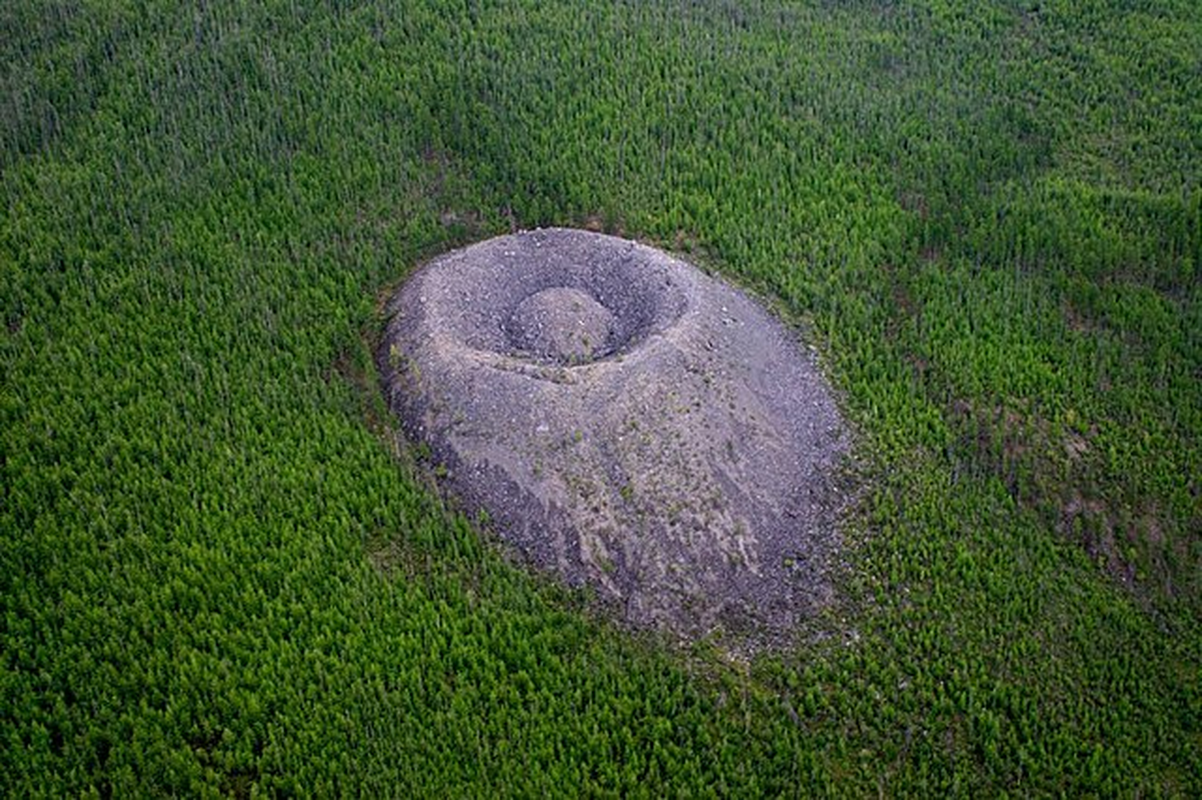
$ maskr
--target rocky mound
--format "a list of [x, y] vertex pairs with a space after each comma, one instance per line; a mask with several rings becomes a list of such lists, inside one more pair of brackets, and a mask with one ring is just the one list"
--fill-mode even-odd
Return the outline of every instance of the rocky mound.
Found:
[[387, 400], [411, 437], [427, 443], [447, 469], [450, 486], [470, 507], [487, 509], [498, 533], [534, 562], [576, 585], [590, 584], [631, 622], [698, 636], [714, 629], [783, 634], [830, 596], [824, 568], [833, 550], [837, 498], [828, 478], [844, 447], [843, 428], [828, 387], [795, 336], [742, 293], [663, 252], [622, 239], [573, 230], [550, 229], [499, 237], [438, 258], [415, 273], [393, 297], [379, 359]]

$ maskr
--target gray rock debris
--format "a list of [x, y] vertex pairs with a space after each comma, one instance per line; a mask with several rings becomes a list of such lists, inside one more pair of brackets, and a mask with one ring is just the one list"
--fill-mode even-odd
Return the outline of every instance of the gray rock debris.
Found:
[[573, 585], [591, 585], [631, 623], [696, 637], [716, 630], [781, 637], [831, 598], [826, 568], [836, 544], [837, 497], [829, 476], [847, 448], [845, 430], [825, 380], [794, 334], [742, 293], [661, 251], [622, 239], [574, 230], [552, 228], [499, 237], [439, 257], [416, 272], [391, 300], [379, 361], [388, 403], [412, 438], [427, 443], [447, 469], [450, 488], [472, 509], [487, 509], [497, 532], [537, 566], [551, 570]]

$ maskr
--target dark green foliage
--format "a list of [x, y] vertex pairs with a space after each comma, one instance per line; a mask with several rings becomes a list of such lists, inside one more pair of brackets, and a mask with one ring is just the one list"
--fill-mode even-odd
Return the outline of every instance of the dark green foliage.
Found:
[[[17, 3], [0, 9], [0, 731], [0, 785], [13, 794], [640, 794], [1199, 795], [1202, 790], [1202, 17], [1196, 2], [1032, 1], [491, 3]], [[379, 292], [426, 256], [511, 226], [598, 224], [680, 248], [766, 294], [811, 329], [862, 437], [867, 487], [852, 526], [844, 600], [791, 652], [762, 657], [746, 670], [613, 631], [582, 600], [515, 569], [437, 497], [410, 454], [390, 450], [368, 351]]]

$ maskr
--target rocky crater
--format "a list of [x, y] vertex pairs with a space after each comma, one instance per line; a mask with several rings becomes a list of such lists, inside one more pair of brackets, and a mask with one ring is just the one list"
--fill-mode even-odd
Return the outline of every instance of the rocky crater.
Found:
[[498, 534], [531, 562], [574, 585], [590, 585], [630, 623], [698, 637], [715, 631], [781, 638], [831, 598], [828, 564], [837, 547], [837, 519], [842, 503], [831, 477], [846, 450], [847, 437], [829, 388], [801, 339], [746, 295], [667, 253], [627, 240], [570, 229], [545, 229], [498, 237], [437, 258], [415, 272], [391, 299], [378, 359], [386, 397], [410, 438], [427, 444], [446, 469], [450, 488], [471, 509], [486, 509]]

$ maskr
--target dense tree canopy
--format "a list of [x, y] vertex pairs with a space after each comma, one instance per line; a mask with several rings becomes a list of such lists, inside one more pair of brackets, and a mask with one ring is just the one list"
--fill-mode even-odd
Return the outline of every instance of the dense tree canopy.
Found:
[[[0, 784], [17, 794], [726, 794], [1198, 794], [1202, 784], [1202, 8], [1192, 0], [548, 1], [92, 3], [9, 0], [0, 11]], [[591, 603], [513, 565], [481, 522], [458, 515], [417, 450], [392, 447], [370, 356], [380, 294], [427, 256], [504, 230], [550, 224], [588, 226], [662, 243], [762, 293], [819, 348], [860, 440], [861, 498], [850, 520], [841, 600], [786, 652], [728, 664], [718, 642], [682, 648], [614, 628]]]

